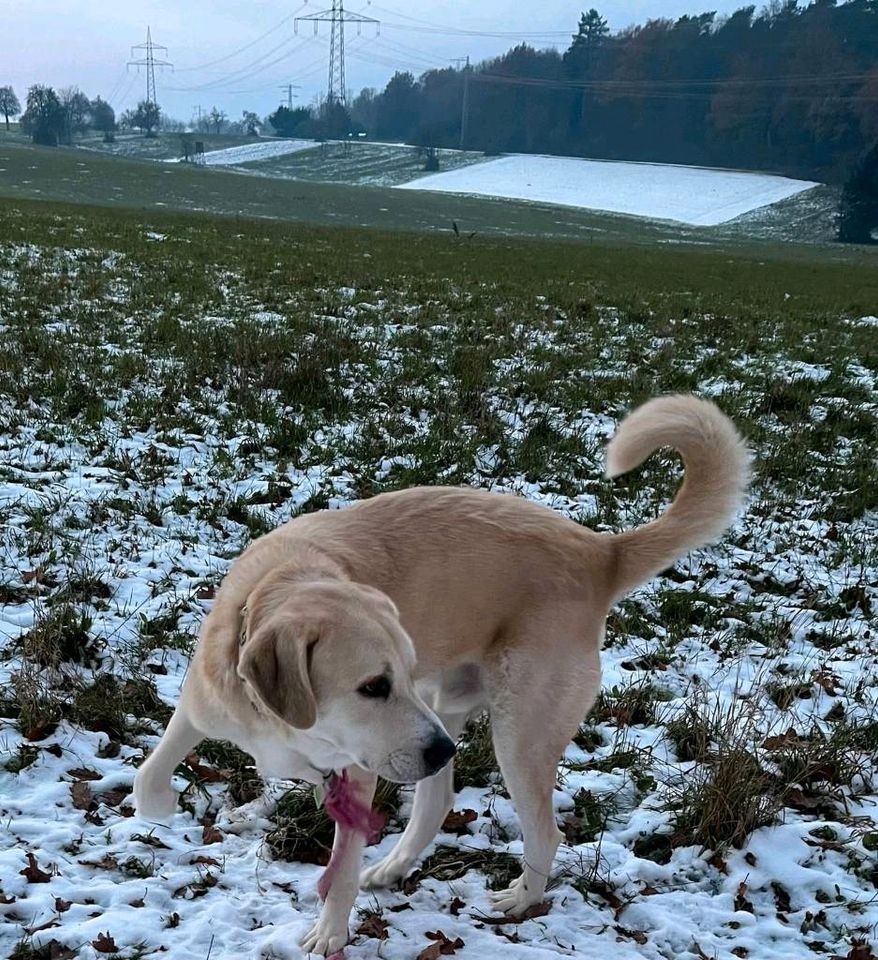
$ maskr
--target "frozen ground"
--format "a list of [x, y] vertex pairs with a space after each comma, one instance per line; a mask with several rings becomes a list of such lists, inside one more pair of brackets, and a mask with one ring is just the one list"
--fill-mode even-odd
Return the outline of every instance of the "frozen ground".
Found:
[[[548, 295], [509, 301], [480, 276], [470, 289], [431, 280], [362, 289], [290, 278], [296, 259], [274, 271], [192, 260], [193, 233], [147, 228], [136, 251], [97, 249], [85, 234], [79, 247], [0, 243], [0, 357], [8, 373], [0, 397], [0, 725], [0, 957], [155, 958], [301, 960], [297, 942], [318, 913], [317, 866], [273, 859], [265, 839], [274, 814], [255, 808], [236, 826], [224, 761], [198, 758], [180, 769], [181, 810], [169, 828], [133, 818], [129, 794], [135, 767], [157, 739], [185, 673], [194, 635], [231, 560], [252, 537], [304, 509], [341, 507], [390, 483], [466, 482], [526, 496], [604, 530], [649, 520], [673, 489], [674, 459], [657, 457], [641, 478], [610, 485], [600, 479], [601, 451], [624, 407], [635, 366], [691, 378], [692, 386], [738, 412], [758, 446], [760, 475], [746, 512], [722, 544], [691, 556], [621, 605], [611, 619], [604, 659], [604, 696], [562, 765], [554, 803], [569, 840], [560, 849], [547, 913], [516, 925], [490, 914], [486, 881], [522, 855], [517, 819], [496, 774], [459, 792], [454, 809], [469, 812], [443, 833], [428, 871], [405, 890], [361, 895], [347, 958], [405, 960], [457, 955], [463, 959], [591, 957], [607, 960], [799, 960], [808, 956], [871, 960], [878, 913], [875, 753], [854, 736], [875, 737], [875, 611], [878, 595], [875, 515], [856, 508], [858, 454], [874, 441], [878, 369], [866, 349], [875, 318], [839, 320], [812, 359], [809, 338], [767, 327], [751, 348], [717, 340], [729, 323], [696, 316], [667, 320]], [[706, 849], [688, 834], [686, 789], [713, 775], [722, 742], [687, 760], [689, 707], [744, 721], [747, 740], [736, 773], [763, 776], [766, 792], [798, 753], [853, 730], [846, 752], [825, 753], [785, 786], [781, 804], [742, 844]], [[61, 611], [72, 616], [78, 663], [50, 660]], [[805, 429], [830, 441], [793, 468], [781, 459]], [[32, 727], [45, 695], [61, 721]], [[376, 860], [396, 839], [388, 834], [367, 858]], [[393, 832], [411, 808], [406, 790]]]
[[529, 200], [705, 226], [722, 224], [753, 210], [770, 205], [815, 187], [815, 183], [762, 174], [668, 165], [597, 161], [545, 156], [513, 155], [485, 163], [424, 177], [403, 185], [401, 189], [427, 190]]

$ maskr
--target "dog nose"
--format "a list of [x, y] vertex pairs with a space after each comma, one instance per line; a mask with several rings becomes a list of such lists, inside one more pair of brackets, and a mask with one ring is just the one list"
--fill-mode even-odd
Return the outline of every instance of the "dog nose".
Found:
[[456, 752], [456, 747], [453, 741], [446, 736], [442, 736], [435, 739], [424, 751], [424, 762], [430, 774], [436, 773], [446, 765]]

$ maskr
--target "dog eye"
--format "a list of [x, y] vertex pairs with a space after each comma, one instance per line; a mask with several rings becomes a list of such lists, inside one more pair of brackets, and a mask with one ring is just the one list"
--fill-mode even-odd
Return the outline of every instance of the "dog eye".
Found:
[[358, 688], [358, 692], [364, 697], [386, 699], [389, 697], [391, 690], [390, 680], [385, 676], [380, 676], [366, 682]]

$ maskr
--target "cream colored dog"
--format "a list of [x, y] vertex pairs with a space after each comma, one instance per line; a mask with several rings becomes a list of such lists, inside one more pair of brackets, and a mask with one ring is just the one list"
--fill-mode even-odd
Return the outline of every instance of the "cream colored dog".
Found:
[[634, 468], [659, 447], [674, 447], [684, 458], [685, 478], [676, 500], [658, 520], [617, 535], [595, 533], [525, 499], [457, 488], [421, 488], [378, 496], [348, 509], [301, 516], [253, 543], [233, 565], [204, 624], [178, 706], [157, 749], [141, 767], [134, 782], [138, 813], [147, 819], [168, 817], [177, 807], [170, 780], [177, 763], [205, 736], [228, 739], [253, 755], [262, 775], [321, 783], [330, 771], [346, 770], [364, 804], [370, 804], [378, 775], [397, 782], [417, 782], [411, 819], [392, 852], [358, 878], [363, 838], [342, 846], [339, 868], [319, 919], [303, 942], [305, 951], [332, 955], [348, 941], [348, 920], [359, 886], [386, 886], [404, 877], [440, 828], [453, 802], [452, 743], [472, 715], [489, 710], [497, 758], [520, 820], [524, 839], [524, 872], [510, 888], [493, 895], [496, 909], [517, 916], [542, 900], [560, 837], [551, 805], [557, 762], [593, 703], [600, 686], [599, 654], [607, 611], [622, 595], [723, 532], [741, 503], [748, 477], [748, 453], [733, 425], [713, 404], [686, 395], [652, 400], [625, 419], [608, 450], [607, 475], [616, 476]]

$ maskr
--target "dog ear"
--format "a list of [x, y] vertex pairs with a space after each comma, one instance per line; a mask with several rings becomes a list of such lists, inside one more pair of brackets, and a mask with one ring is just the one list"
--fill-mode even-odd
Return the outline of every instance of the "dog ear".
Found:
[[316, 702], [309, 673], [310, 653], [319, 636], [317, 629], [294, 625], [281, 625], [269, 623], [257, 630], [242, 648], [237, 670], [238, 675], [250, 683], [266, 706], [287, 723], [299, 729], [309, 729], [316, 721]]

